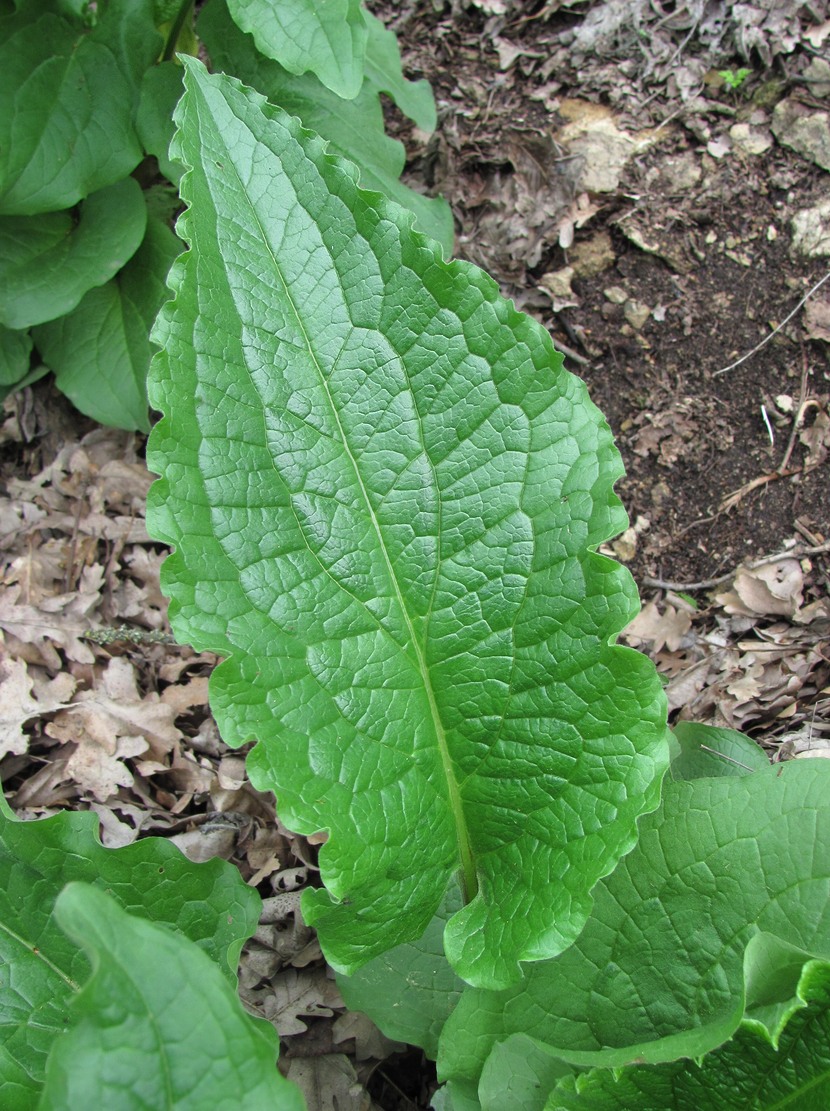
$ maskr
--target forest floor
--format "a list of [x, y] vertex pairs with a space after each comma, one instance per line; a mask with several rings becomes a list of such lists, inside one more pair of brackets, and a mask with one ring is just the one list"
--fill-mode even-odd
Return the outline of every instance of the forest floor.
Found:
[[[826, 1], [756, 0], [753, 4], [590, 0], [379, 0], [369, 6], [398, 33], [408, 75], [431, 81], [440, 113], [435, 134], [417, 133], [390, 108], [389, 128], [408, 147], [408, 183], [449, 199], [456, 218], [458, 255], [485, 267], [517, 305], [543, 322], [610, 422], [628, 471], [616, 488], [630, 513], [631, 528], [606, 549], [631, 568], [645, 607], [627, 635], [664, 673], [672, 716], [746, 730], [775, 760], [830, 753], [830, 411], [830, 160], [830, 14]], [[96, 810], [106, 845], [119, 846], [148, 834], [170, 836], [195, 860], [217, 855], [233, 860], [266, 900], [266, 915], [241, 967], [242, 995], [283, 1035], [285, 1067], [305, 1085], [310, 1109], [427, 1108], [434, 1074], [418, 1053], [389, 1043], [361, 1016], [348, 1013], [298, 908], [299, 892], [316, 870], [316, 845], [281, 826], [270, 797], [257, 794], [245, 778], [243, 756], [223, 746], [207, 707], [207, 679], [216, 658], [169, 643], [159, 570], [164, 554], [144, 531], [144, 501], [150, 482], [140, 437], [99, 428], [80, 418], [45, 380], [9, 399], [0, 436], [0, 528], [4, 558], [0, 598], [0, 774], [11, 802], [23, 817], [44, 816], [66, 807]]]

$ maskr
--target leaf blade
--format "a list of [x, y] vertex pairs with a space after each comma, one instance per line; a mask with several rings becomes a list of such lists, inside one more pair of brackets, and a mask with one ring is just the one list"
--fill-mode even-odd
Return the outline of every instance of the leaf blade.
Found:
[[[331, 830], [320, 859], [328, 892], [307, 892], [303, 913], [318, 926], [329, 961], [342, 972], [424, 930], [455, 871], [476, 872], [478, 895], [448, 924], [448, 953], [462, 975], [493, 984], [515, 978], [518, 959], [536, 959], [573, 941], [590, 906], [589, 888], [634, 841], [636, 816], [655, 805], [666, 759], [663, 692], [646, 658], [610, 643], [637, 603], [628, 573], [591, 550], [625, 520], [611, 488], [621, 468], [607, 427], [578, 381], [565, 374], [545, 332], [499, 298], [495, 284], [470, 265], [444, 263], [437, 246], [412, 233], [402, 210], [355, 187], [356, 169], [327, 155], [321, 142], [254, 93], [187, 60], [186, 92], [179, 108], [179, 155], [191, 169], [182, 181], [190, 209], [181, 229], [193, 248], [174, 269], [175, 307], [162, 313], [151, 401], [166, 414], [151, 443], [152, 467], [166, 475], [151, 496], [151, 529], [178, 547], [164, 574], [178, 633], [229, 657], [212, 678], [212, 702], [229, 744], [267, 737], [248, 760], [252, 778], [277, 790], [283, 819], [300, 831]], [[590, 629], [575, 637], [567, 621], [580, 608]], [[517, 766], [521, 782], [500, 786], [507, 764]], [[583, 812], [578, 829], [569, 823], [574, 806]], [[219, 592], [202, 569], [214, 567]]]
[[115, 0], [104, 9], [100, 22], [92, 30], [32, 5], [2, 21], [0, 67], [5, 76], [0, 93], [0, 212], [9, 215], [30, 215], [68, 208], [89, 194], [117, 182], [135, 168], [143, 153], [131, 121], [137, 99], [136, 77], [151, 63], [161, 44], [152, 20], [153, 0]]
[[171, 844], [159, 838], [146, 839], [118, 850], [106, 850], [97, 838], [98, 818], [92, 813], [63, 813], [43, 821], [20, 822], [2, 812], [0, 818], [0, 973], [4, 979], [0, 998], [0, 1026], [4, 1031], [0, 1078], [4, 1094], [16, 1092], [15, 1108], [34, 1108], [43, 1080], [47, 1058], [53, 1042], [65, 1033], [68, 1003], [88, 974], [87, 961], [57, 926], [52, 913], [57, 896], [67, 882], [97, 883], [106, 887], [130, 913], [166, 924], [194, 942], [233, 982], [242, 941], [254, 931], [259, 915], [259, 899], [232, 867], [216, 860], [206, 865], [193, 865]]
[[115, 275], [138, 249], [146, 229], [147, 211], [140, 186], [133, 178], [126, 178], [89, 196], [81, 205], [77, 225], [68, 212], [48, 213], [42, 216], [0, 216], [0, 322], [11, 329], [21, 329], [53, 320], [76, 308], [88, 290], [102, 285]]
[[426, 196], [404, 185], [399, 179], [405, 164], [405, 151], [402, 144], [385, 133], [383, 114], [377, 92], [368, 80], [354, 99], [345, 100], [333, 93], [311, 75], [295, 76], [256, 50], [251, 36], [243, 34], [230, 18], [224, 0], [211, 0], [200, 12], [198, 30], [217, 68], [234, 75], [266, 95], [271, 102], [277, 104], [330, 142], [334, 151], [360, 166], [362, 187], [380, 191], [415, 214], [418, 229], [440, 242], [448, 259], [454, 252], [454, 224], [451, 210], [443, 198]]
[[270, 0], [229, 0], [229, 8], [235, 21], [241, 29], [253, 35], [259, 49], [265, 56], [274, 59], [293, 74], [314, 73], [325, 86], [344, 99], [351, 99], [360, 92], [368, 33], [359, 0], [285, 0], [278, 6], [271, 5]]
[[87, 953], [94, 973], [72, 1003], [73, 1026], [53, 1045], [47, 1067], [40, 1111], [71, 1111], [77, 1107], [102, 1106], [118, 1111], [144, 1111], [147, 1107], [197, 1111], [207, 1106], [230, 1111], [242, 1105], [255, 1111], [304, 1111], [300, 1092], [276, 1071], [277, 1039], [273, 1028], [246, 1015], [232, 986], [199, 948], [174, 931], [124, 912], [114, 899], [95, 886], [74, 882], [63, 889], [55, 905], [56, 920], [71, 939]]
[[79, 410], [101, 423], [129, 430], [150, 431], [145, 379], [155, 347], [149, 339], [150, 328], [165, 297], [164, 278], [182, 246], [163, 220], [150, 216], [142, 245], [113, 280], [88, 292], [75, 310], [65, 316], [35, 328], [34, 337], [44, 361], [55, 374], [57, 385]]
[[[639, 844], [595, 891], [594, 911], [574, 946], [553, 960], [528, 967], [523, 984], [499, 994], [467, 990], [442, 1031], [439, 1074], [471, 1080], [479, 1076], [492, 1046], [515, 1034], [534, 1036], [562, 1060], [583, 1067], [619, 1068], [634, 1061], [654, 1064], [706, 1054], [731, 1037], [744, 1019], [765, 1028], [772, 1041], [792, 1010], [792, 972], [810, 958], [830, 960], [827, 920], [829, 817], [826, 805], [830, 768], [818, 760], [787, 763], [748, 775], [666, 783], [662, 808], [641, 820]], [[782, 944], [801, 951], [789, 970], [782, 958]]]

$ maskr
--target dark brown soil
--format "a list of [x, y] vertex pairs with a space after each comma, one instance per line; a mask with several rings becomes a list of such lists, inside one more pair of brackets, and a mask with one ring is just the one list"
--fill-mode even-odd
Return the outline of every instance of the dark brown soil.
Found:
[[[584, 379], [615, 433], [628, 473], [617, 487], [633, 521], [641, 521], [631, 567], [640, 583], [656, 578], [690, 583], [725, 573], [745, 558], [777, 551], [793, 535], [824, 541], [830, 524], [826, 463], [809, 469], [807, 449], [796, 436], [788, 454], [793, 420], [775, 416], [775, 397], [813, 398], [812, 416], [827, 406], [829, 364], [827, 342], [807, 339], [798, 314], [756, 354], [728, 373], [716, 373], [768, 338], [826, 271], [826, 261], [791, 254], [789, 222], [794, 211], [817, 204], [828, 192], [828, 174], [807, 159], [775, 143], [762, 155], [710, 155], [705, 138], [722, 136], [735, 123], [771, 113], [772, 101], [794, 91], [814, 104], [795, 79], [780, 76], [797, 69], [790, 57], [755, 71], [739, 91], [709, 87], [692, 112], [658, 76], [643, 80], [644, 62], [587, 56], [578, 71], [549, 70], [563, 33], [583, 18], [561, 4], [457, 4], [436, 13], [435, 4], [376, 5], [398, 31], [408, 68], [432, 81], [439, 105], [439, 132], [426, 144], [390, 112], [391, 125], [409, 145], [414, 183], [426, 180], [449, 197], [457, 219], [457, 253], [486, 267], [520, 306], [537, 315], [574, 356], [565, 363]], [[660, 140], [629, 162], [613, 192], [581, 192], [597, 210], [576, 233], [568, 251], [557, 243], [559, 230], [580, 191], [568, 149], [557, 142], [565, 108], [573, 100], [612, 104], [618, 124], [634, 132], [668, 119]], [[606, 232], [613, 253], [600, 273], [572, 278], [575, 305], [552, 312], [550, 297], [538, 289], [542, 278], [571, 264], [575, 250]], [[636, 330], [603, 291], [616, 287], [653, 311]], [[526, 52], [504, 71], [497, 48], [505, 42]], [[749, 482], [765, 479], [727, 510], [722, 503]], [[645, 232], [660, 254], [648, 253], [628, 237]], [[676, 166], [694, 166], [695, 183], [678, 180]], [[776, 438], [771, 444], [763, 406]]]

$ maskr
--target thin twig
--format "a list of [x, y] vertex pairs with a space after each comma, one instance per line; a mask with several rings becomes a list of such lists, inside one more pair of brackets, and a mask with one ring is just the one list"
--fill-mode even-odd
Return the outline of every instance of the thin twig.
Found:
[[732, 572], [711, 579], [688, 583], [673, 582], [645, 575], [642, 580], [643, 586], [674, 591], [687, 591], [708, 589], [720, 585], [733, 579], [741, 568], [751, 571], [765, 565], [789, 558], [797, 559], [810, 555], [825, 553], [830, 551], [830, 541], [806, 547], [796, 544], [791, 548], [774, 554], [761, 557], [747, 564], [742, 564]]
[[735, 571], [715, 578], [693, 582], [680, 583], [644, 575], [642, 582], [644, 586], [660, 589], [685, 592], [708, 589], [722, 584], [734, 578]]
[[807, 382], [809, 370], [806, 352], [806, 347], [802, 344], [802, 372], [800, 384], [799, 400], [793, 425], [784, 456], [778, 468], [778, 472], [783, 472], [788, 466], [802, 419], [804, 406], [807, 398]]
[[777, 327], [749, 352], [734, 362], [714, 372], [713, 377], [721, 375], [739, 366], [757, 353], [781, 331], [803, 306], [806, 302], [830, 277], [830, 271], [813, 286], [796, 306]]
[[757, 477], [731, 493], [721, 502], [720, 511], [725, 512], [733, 508], [748, 494], [756, 489], [780, 478], [791, 477], [798, 475], [806, 475], [816, 468], [820, 464], [815, 464], [809, 467], [799, 468], [792, 468], [782, 471], [776, 471]]
[[736, 766], [743, 768], [750, 772], [755, 770], [748, 765], [740, 761], [706, 745], [700, 744], [700, 749], [720, 757]]

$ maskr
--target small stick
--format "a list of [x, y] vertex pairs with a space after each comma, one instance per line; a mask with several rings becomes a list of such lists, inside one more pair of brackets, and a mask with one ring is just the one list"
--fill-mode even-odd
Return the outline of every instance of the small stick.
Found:
[[830, 277], [830, 271], [815, 284], [781, 323], [755, 347], [743, 356], [734, 362], [714, 372], [713, 377], [719, 376], [737, 367], [752, 357], [771, 341], [777, 333], [781, 331], [803, 306], [806, 302]]
[[[712, 579], [688, 583], [673, 582], [648, 576], [644, 576], [642, 580], [643, 585], [655, 588], [676, 591], [686, 591], [708, 589], [734, 579], [740, 567], [729, 573]], [[830, 541], [804, 548], [797, 544], [790, 549], [774, 554], [765, 556], [744, 565], [747, 570], [753, 570], [761, 566], [788, 558], [798, 559], [804, 556], [824, 553], [830, 551]]]
[[801, 467], [791, 467], [789, 471], [774, 471], [770, 474], [759, 474], [758, 478], [746, 483], [738, 490], [733, 490], [720, 504], [720, 509], [723, 514], [729, 509], [734, 509], [741, 500], [754, 490], [778, 479], [787, 479], [792, 478], [793, 474], [803, 474]]
[[807, 389], [808, 365], [806, 353], [806, 349], [802, 344], [802, 373], [801, 377], [798, 407], [784, 456], [778, 468], [778, 472], [782, 472], [787, 468], [795, 443], [796, 436], [803, 420], [804, 410], [807, 397]]
[[756, 770], [751, 767], [738, 760], [727, 755], [704, 744], [699, 744], [701, 749], [711, 753], [720, 757], [736, 766], [743, 768], [750, 772]]

